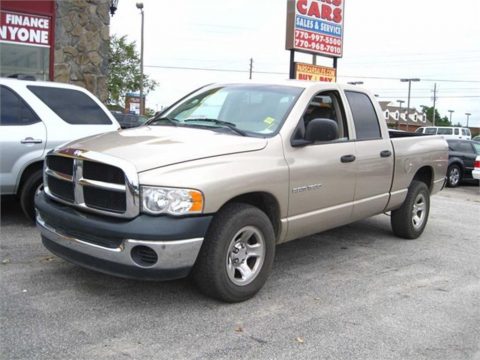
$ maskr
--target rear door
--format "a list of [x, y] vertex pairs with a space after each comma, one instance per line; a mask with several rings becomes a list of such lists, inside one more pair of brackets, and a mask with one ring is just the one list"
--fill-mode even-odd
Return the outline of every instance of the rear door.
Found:
[[477, 155], [474, 148], [472, 143], [469, 141], [459, 141], [457, 145], [457, 152], [458, 156], [462, 158], [465, 168], [464, 175], [468, 178], [472, 178], [472, 171], [474, 167], [474, 163]]
[[369, 96], [365, 93], [352, 91], [344, 91], [352, 114], [355, 130], [355, 140], [356, 166], [357, 172], [353, 211], [353, 220], [364, 218], [382, 212], [385, 208], [389, 200], [393, 174], [394, 158], [392, 145], [389, 137], [382, 138], [382, 134], [378, 116], [374, 106]]
[[0, 181], [2, 194], [10, 194], [15, 192], [17, 183], [22, 172], [27, 165], [43, 158], [46, 141], [46, 128], [44, 124], [23, 99], [15, 92], [12, 89], [2, 85], [0, 89]]

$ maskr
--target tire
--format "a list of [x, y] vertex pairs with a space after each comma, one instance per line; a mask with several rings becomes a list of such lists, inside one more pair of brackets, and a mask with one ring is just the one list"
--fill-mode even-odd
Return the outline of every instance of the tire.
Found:
[[423, 232], [428, 220], [430, 205], [430, 193], [428, 187], [424, 182], [413, 180], [408, 190], [407, 196], [404, 202], [400, 208], [391, 212], [391, 226], [394, 234], [399, 237], [407, 239], [417, 239]]
[[459, 165], [453, 164], [449, 166], [447, 173], [447, 186], [450, 187], [456, 187], [459, 185], [462, 178], [462, 170]]
[[195, 265], [192, 271], [193, 280], [201, 292], [208, 296], [231, 303], [244, 301], [251, 298], [262, 288], [270, 273], [273, 263], [275, 251], [275, 236], [272, 224], [266, 214], [256, 207], [241, 203], [231, 203], [222, 208], [214, 218], [206, 236]]
[[40, 169], [31, 174], [22, 187], [20, 193], [20, 203], [22, 210], [29, 221], [35, 222], [35, 215], [34, 198], [36, 193], [43, 185], [43, 170]]

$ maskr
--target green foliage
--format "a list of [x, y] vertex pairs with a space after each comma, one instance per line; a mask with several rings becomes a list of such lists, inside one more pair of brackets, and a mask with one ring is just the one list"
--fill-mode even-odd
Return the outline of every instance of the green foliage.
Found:
[[145, 113], [144, 115], [149, 118], [154, 116], [155, 114], [155, 110], [154, 110], [150, 108], [145, 108]]
[[[446, 116], [442, 118], [439, 113], [437, 109], [435, 109], [435, 126], [450, 126], [452, 125], [449, 120]], [[426, 115], [428, 120], [433, 123], [432, 118], [433, 120], [433, 107], [423, 106], [422, 107], [423, 111]]]
[[[108, 103], [124, 106], [125, 96], [128, 92], [138, 92], [140, 88], [140, 81], [141, 77], [140, 68], [140, 57], [138, 53], [135, 49], [135, 41], [128, 42], [126, 36], [118, 37], [114, 35], [110, 38], [109, 61], [109, 75], [108, 84], [109, 98]], [[143, 79], [143, 89], [144, 95], [155, 89], [157, 83], [144, 74]]]

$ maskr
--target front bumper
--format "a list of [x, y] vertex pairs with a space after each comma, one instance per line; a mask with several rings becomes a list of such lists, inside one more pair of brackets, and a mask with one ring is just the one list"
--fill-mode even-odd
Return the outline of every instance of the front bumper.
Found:
[[155, 280], [166, 280], [180, 278], [187, 276], [195, 262], [212, 216], [174, 218], [165, 216], [157, 217], [142, 215], [130, 220], [122, 220], [84, 213], [62, 204], [50, 200], [44, 193], [40, 193], [35, 200], [37, 212], [37, 226], [41, 233], [43, 245], [53, 253], [73, 263], [102, 272], [122, 277]]

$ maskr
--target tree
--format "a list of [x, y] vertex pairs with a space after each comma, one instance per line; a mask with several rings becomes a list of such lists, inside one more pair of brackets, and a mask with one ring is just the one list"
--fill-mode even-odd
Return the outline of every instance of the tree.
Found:
[[[444, 116], [443, 119], [436, 108], [435, 111], [435, 126], [451, 126], [451, 124], [448, 118], [449, 117]], [[423, 112], [426, 114], [428, 120], [433, 123], [432, 118], [433, 120], [433, 107], [423, 106], [422, 107]]]
[[[129, 92], [139, 92], [141, 75], [140, 70], [140, 58], [138, 53], [135, 49], [135, 41], [128, 42], [126, 36], [118, 37], [114, 35], [110, 38], [109, 61], [109, 72], [108, 87], [109, 97], [108, 101], [110, 105], [118, 105], [123, 107], [126, 94]], [[144, 95], [153, 90], [159, 84], [144, 74], [143, 79], [143, 91]]]

